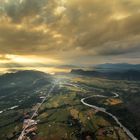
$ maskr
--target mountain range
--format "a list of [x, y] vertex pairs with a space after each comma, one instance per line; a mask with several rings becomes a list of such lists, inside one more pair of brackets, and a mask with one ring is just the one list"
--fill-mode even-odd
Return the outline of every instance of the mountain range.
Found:
[[135, 64], [121, 63], [111, 64], [113, 63], [106, 63], [104, 64], [100, 64], [92, 67], [95, 69], [102, 71], [119, 71], [134, 70], [140, 70], [140, 64]]
[[133, 70], [117, 71], [106, 71], [90, 70], [76, 69], [72, 69], [70, 73], [73, 74], [81, 75], [86, 76], [94, 77], [105, 78], [113, 80], [126, 80], [135, 81], [139, 81], [140, 79], [140, 71], [138, 70]]

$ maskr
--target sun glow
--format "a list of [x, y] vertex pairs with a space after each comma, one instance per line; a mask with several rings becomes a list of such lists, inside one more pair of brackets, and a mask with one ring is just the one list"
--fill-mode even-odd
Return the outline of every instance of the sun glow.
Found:
[[8, 54], [4, 56], [8, 59], [9, 59], [9, 61], [17, 63], [21, 63], [19, 64], [23, 63], [22, 64], [26, 63], [24, 64], [29, 63], [40, 63], [51, 64], [53, 64], [51, 63], [56, 64], [61, 62], [58, 60], [53, 59], [49, 58], [46, 58], [38, 57], [37, 60], [35, 56], [24, 56], [14, 55]]
[[131, 15], [128, 14], [115, 14], [112, 16], [110, 17], [117, 20], [121, 20], [128, 17], [129, 16]]
[[[70, 70], [66, 68], [57, 68], [57, 64], [58, 65], [63, 63], [59, 60], [54, 59], [50, 58], [42, 57], [37, 57], [33, 55], [29, 56], [25, 56], [9, 54], [7, 54], [3, 56], [0, 56], [1, 57], [0, 62], [1, 67], [2, 67], [0, 71], [0, 74], [13, 71], [24, 70], [35, 70], [42, 71], [48, 73], [53, 74], [61, 72], [67, 72]], [[10, 62], [12, 65], [9, 66]], [[18, 64], [20, 64], [20, 68], [19, 66]], [[8, 68], [7, 66], [8, 64]]]
[[27, 70], [35, 70], [40, 71], [51, 74], [52, 75], [59, 73], [64, 73], [62, 72], [66, 73], [70, 72], [70, 69], [66, 68], [68, 69], [62, 68], [58, 68], [52, 67], [48, 68], [50, 67], [46, 68], [48, 67], [13, 67], [11, 68], [1, 68], [0, 71], [0, 75], [6, 73], [14, 72], [18, 71]]

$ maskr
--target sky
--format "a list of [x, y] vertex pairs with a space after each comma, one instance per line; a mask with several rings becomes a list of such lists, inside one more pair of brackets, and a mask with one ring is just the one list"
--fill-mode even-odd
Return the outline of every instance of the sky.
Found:
[[135, 64], [140, 63], [140, 0], [0, 0], [0, 66], [1, 70], [18, 68], [22, 69], [27, 67], [34, 68], [49, 69], [50, 72], [56, 70], [60, 71], [75, 66], [90, 66], [103, 63], [133, 63]]

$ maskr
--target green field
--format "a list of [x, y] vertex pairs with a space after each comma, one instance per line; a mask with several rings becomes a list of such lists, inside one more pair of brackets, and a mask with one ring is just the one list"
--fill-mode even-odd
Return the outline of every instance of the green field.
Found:
[[[80, 100], [85, 97], [101, 94], [108, 97], [104, 99], [98, 98], [90, 98], [88, 102], [94, 105], [106, 107], [109, 111], [113, 113], [122, 120], [123, 124], [129, 128], [134, 132], [130, 125], [137, 125], [129, 119], [126, 123], [123, 117], [123, 113], [117, 111], [119, 110], [123, 112], [124, 110], [131, 111], [127, 108], [131, 104], [131, 100], [127, 101], [126, 99], [130, 98], [132, 94], [135, 95], [140, 90], [138, 86], [139, 84], [138, 82], [134, 82], [111, 80], [105, 79], [84, 77], [78, 76], [77, 77], [73, 76], [60, 76], [58, 75], [53, 78], [60, 79], [56, 87], [39, 110], [38, 115], [35, 119], [39, 121], [36, 139], [39, 140], [78, 140], [85, 139], [89, 137], [94, 140], [118, 140], [116, 139], [124, 140], [128, 140], [128, 137], [121, 128], [117, 125], [115, 121], [108, 116], [82, 104]], [[34, 93], [30, 93], [28, 101], [26, 98], [27, 92], [24, 94], [22, 94], [25, 100], [17, 109], [10, 110], [0, 114], [0, 122], [1, 126], [0, 133], [0, 139], [4, 140], [6, 138], [10, 140], [16, 140], [20, 133], [22, 129], [23, 113], [29, 112], [36, 107], [38, 102], [41, 102], [40, 96], [45, 96], [52, 85], [48, 84], [45, 88], [41, 87], [39, 91], [39, 89], [34, 90]], [[119, 96], [116, 100], [112, 98], [112, 91], [118, 92]], [[36, 103], [33, 101], [30, 99], [36, 99]], [[131, 119], [132, 115], [127, 115]], [[136, 136], [139, 131], [137, 129]], [[28, 103], [31, 106], [27, 106]], [[134, 121], [137, 121], [136, 117]]]

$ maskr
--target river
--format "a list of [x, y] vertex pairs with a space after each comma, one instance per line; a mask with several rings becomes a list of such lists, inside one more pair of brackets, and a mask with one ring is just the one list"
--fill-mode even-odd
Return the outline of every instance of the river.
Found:
[[[95, 97], [104, 98], [109, 98], [107, 96], [101, 95], [91, 95], [93, 96], [86, 97], [81, 99], [82, 104], [84, 104], [86, 106], [96, 109], [96, 110], [104, 113], [108, 115], [114, 119], [115, 121], [119, 126], [119, 127], [123, 129], [123, 130], [131, 140], [138, 140], [124, 125], [119, 121], [117, 117], [109, 112], [107, 112], [105, 108], [96, 106], [94, 105], [92, 105], [86, 102], [85, 100], [91, 98]], [[73, 86], [78, 88], [83, 89], [82, 87], [77, 84], [69, 83], [62, 83], [65, 85]], [[120, 97], [118, 96], [120, 95], [115, 92], [112, 92], [113, 96], [111, 97], [116, 98]], [[97, 90], [101, 90], [103, 89], [99, 89]]]
[[[92, 105], [86, 102], [85, 100], [93, 97], [106, 98], [108, 97], [106, 96], [98, 95], [95, 95], [81, 99], [81, 102], [85, 105], [92, 108], [96, 109], [96, 110], [104, 113], [112, 117], [115, 121], [124, 131], [128, 136], [130, 139], [135, 140], [139, 140], [124, 126], [118, 119], [118, 118], [109, 112], [107, 112], [105, 108], [96, 106], [94, 105]], [[120, 96], [116, 93], [112, 92], [113, 95], [115, 96], [111, 96], [115, 98]]]

